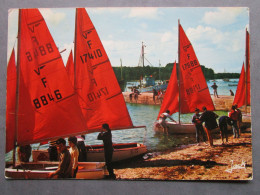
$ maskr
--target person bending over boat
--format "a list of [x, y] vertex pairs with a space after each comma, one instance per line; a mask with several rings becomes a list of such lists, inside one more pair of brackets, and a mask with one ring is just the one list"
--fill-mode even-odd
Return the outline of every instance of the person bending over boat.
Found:
[[177, 122], [169, 115], [170, 111], [168, 110], [167, 110], [159, 116], [159, 124], [163, 127], [164, 133], [168, 134], [168, 128], [166, 122], [166, 120], [167, 118], [171, 119], [173, 122]]
[[78, 169], [78, 162], [79, 152], [77, 146], [77, 138], [75, 137], [69, 137], [68, 139], [70, 148], [69, 151], [71, 156], [72, 166], [72, 177], [75, 178], [76, 178], [76, 176]]
[[203, 109], [203, 112], [199, 119], [200, 121], [205, 122], [205, 131], [207, 135], [209, 142], [210, 146], [213, 147], [213, 139], [211, 133], [211, 131], [218, 127], [218, 125], [216, 121], [216, 120], [218, 117], [218, 115], [211, 111], [208, 111], [206, 107], [205, 106], [201, 109]]
[[195, 110], [195, 114], [193, 115], [192, 122], [195, 125], [196, 129], [196, 140], [198, 144], [200, 143], [199, 138], [201, 134], [203, 138], [204, 143], [205, 141], [206, 143], [206, 137], [205, 132], [203, 128], [202, 123], [199, 119], [201, 115], [202, 114], [199, 114], [200, 111], [197, 107]]
[[232, 120], [227, 116], [221, 116], [219, 119], [220, 134], [221, 136], [222, 142], [222, 146], [224, 143], [224, 139], [226, 139], [226, 143], [228, 143], [228, 134], [227, 125], [232, 125]]
[[62, 138], [61, 138], [56, 141], [57, 147], [57, 149], [60, 154], [59, 158], [59, 162], [58, 169], [55, 171], [49, 174], [48, 177], [51, 178], [55, 176], [58, 176], [58, 178], [71, 178], [72, 176], [72, 166], [71, 157], [69, 152], [67, 149], [66, 145], [66, 141]]
[[116, 179], [116, 175], [114, 173], [112, 163], [113, 152], [112, 137], [111, 131], [108, 124], [104, 123], [106, 124], [102, 124], [102, 132], [98, 134], [97, 140], [103, 140], [104, 146], [104, 150], [105, 160], [108, 172], [109, 172], [109, 174], [108, 178], [112, 179]]

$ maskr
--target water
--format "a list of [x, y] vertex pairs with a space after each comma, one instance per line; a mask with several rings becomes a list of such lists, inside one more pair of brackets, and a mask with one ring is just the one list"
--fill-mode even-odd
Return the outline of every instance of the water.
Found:
[[[153, 124], [156, 119], [159, 112], [160, 106], [156, 105], [127, 104], [128, 111], [135, 126], [147, 126], [146, 130], [144, 129], [138, 129], [118, 130], [112, 132], [113, 140], [114, 143], [129, 143], [133, 142], [144, 143], [149, 151], [157, 151], [164, 150], [178, 146], [178, 145], [195, 143], [195, 135], [172, 135], [166, 136], [162, 134], [155, 134], [153, 128]], [[212, 88], [210, 87], [215, 81], [218, 86], [218, 95], [230, 95], [229, 90], [230, 88], [235, 94], [236, 86], [228, 86], [228, 84], [237, 84], [238, 79], [231, 79], [229, 83], [222, 80], [207, 81], [211, 95], [213, 92]], [[102, 144], [103, 141], [97, 140], [98, 133], [86, 134], [86, 139], [85, 141], [86, 145]], [[184, 123], [191, 123], [191, 119], [193, 115], [192, 113], [190, 114], [183, 114], [181, 117], [181, 121]], [[12, 158], [12, 152], [5, 155], [5, 160], [9, 162]], [[227, 112], [221, 111], [215, 111], [220, 116], [227, 115]], [[32, 144], [32, 149], [37, 149], [39, 146], [39, 144]], [[175, 120], [178, 120], [178, 112], [172, 115]], [[48, 145], [44, 145], [39, 148], [43, 149], [47, 149]]]

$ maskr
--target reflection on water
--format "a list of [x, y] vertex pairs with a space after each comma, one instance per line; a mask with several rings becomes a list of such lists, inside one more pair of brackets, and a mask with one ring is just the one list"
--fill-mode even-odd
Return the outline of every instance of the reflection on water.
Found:
[[[129, 143], [134, 142], [143, 143], [143, 140], [149, 151], [150, 150], [155, 150], [157, 151], [164, 150], [178, 146], [178, 145], [195, 143], [195, 135], [171, 135], [167, 136], [162, 134], [155, 134], [153, 128], [153, 124], [156, 119], [159, 112], [160, 106], [150, 105], [131, 104], [127, 104], [128, 109], [134, 125], [137, 126], [147, 126], [146, 130], [144, 129], [136, 129], [118, 130], [112, 132], [113, 138], [113, 143]], [[102, 144], [103, 141], [97, 140], [98, 133], [92, 133], [86, 135], [86, 139], [85, 141], [87, 145]], [[193, 115], [192, 113], [190, 114], [185, 114], [181, 116], [181, 121], [185, 123], [191, 123], [191, 119]], [[227, 112], [221, 111], [217, 111], [218, 116], [227, 115]], [[12, 156], [12, 152], [6, 154], [6, 160], [11, 160]], [[175, 120], [179, 119], [178, 118], [178, 112], [172, 115]], [[33, 144], [32, 146], [33, 150], [38, 148], [39, 144]], [[43, 149], [48, 147], [48, 145], [44, 145], [39, 148]]]

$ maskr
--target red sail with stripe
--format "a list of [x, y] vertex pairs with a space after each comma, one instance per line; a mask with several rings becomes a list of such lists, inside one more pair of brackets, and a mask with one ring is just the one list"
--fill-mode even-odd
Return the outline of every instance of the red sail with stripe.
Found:
[[72, 134], [77, 134], [86, 130], [84, 119], [79, 106], [77, 95], [76, 95], [69, 79], [60, 54], [53, 39], [43, 18], [38, 9], [21, 9], [19, 15], [18, 56], [18, 64], [20, 68], [19, 92], [18, 133], [17, 138], [18, 144], [24, 144], [33, 143], [55, 138], [68, 136]]
[[248, 101], [244, 103], [247, 105], [251, 105], [251, 93], [250, 82], [251, 84], [250, 79], [251, 81], [250, 76], [250, 37], [249, 33], [246, 28], [246, 97], [247, 95], [246, 101]]
[[246, 87], [245, 82], [245, 73], [244, 62], [243, 64], [239, 80], [235, 96], [233, 103], [234, 104], [232, 105], [237, 104], [238, 107], [240, 107], [244, 105], [245, 105], [245, 85]]
[[68, 75], [73, 87], [74, 87], [74, 65], [73, 58], [72, 49], [69, 55], [69, 57], [67, 61], [66, 68]]
[[180, 95], [181, 113], [189, 113], [194, 112], [195, 108], [199, 108], [201, 110], [204, 105], [209, 110], [215, 110], [214, 105], [210, 95], [208, 87], [203, 73], [199, 62], [197, 58], [194, 50], [181, 25], [179, 24], [179, 59], [180, 87], [179, 85], [181, 94]]
[[171, 75], [164, 98], [158, 115], [157, 120], [158, 120], [160, 115], [167, 110], [171, 111], [170, 112], [170, 115], [174, 113], [178, 112], [179, 108], [179, 100], [178, 102], [179, 96], [179, 91], [177, 78], [176, 61], [173, 66], [172, 74]]
[[7, 92], [6, 99], [6, 153], [10, 151], [14, 148], [15, 125], [15, 121], [16, 99], [16, 93], [17, 75], [15, 61], [15, 55], [14, 48], [13, 50], [10, 57], [7, 69], [7, 89], [6, 94]]
[[75, 88], [79, 96], [80, 105], [84, 116], [87, 121], [87, 127], [90, 132], [98, 131], [103, 123], [108, 123], [112, 129], [120, 129], [132, 127], [133, 125], [124, 100], [122, 93], [107, 55], [98, 35], [96, 30], [84, 8], [76, 8], [76, 29], [75, 38], [76, 36], [74, 53], [75, 57], [74, 63], [76, 64], [76, 79]]

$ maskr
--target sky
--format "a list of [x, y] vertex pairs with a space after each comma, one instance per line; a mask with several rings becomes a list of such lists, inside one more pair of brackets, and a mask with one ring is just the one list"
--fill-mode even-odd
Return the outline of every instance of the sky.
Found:
[[[141, 51], [142, 41], [145, 46], [145, 66], [150, 65], [150, 66], [159, 67], [159, 62], [163, 68], [167, 64], [178, 60], [178, 19], [191, 43], [201, 65], [211, 68], [217, 73], [224, 72], [233, 72], [240, 73], [242, 65], [245, 60], [245, 29], [247, 28], [249, 32], [249, 9], [245, 7], [221, 7], [217, 8], [205, 7], [201, 8], [147, 7], [129, 7], [109, 8], [86, 8], [106, 51], [112, 66], [120, 66], [120, 58], [123, 66], [138, 66]], [[44, 18], [56, 44], [60, 51], [67, 49], [61, 54], [65, 64], [66, 64], [70, 50], [73, 49], [74, 32], [75, 22], [75, 8], [46, 8], [39, 9]], [[9, 59], [13, 47], [17, 47], [18, 9], [10, 9], [8, 12], [8, 48], [7, 55]]]

